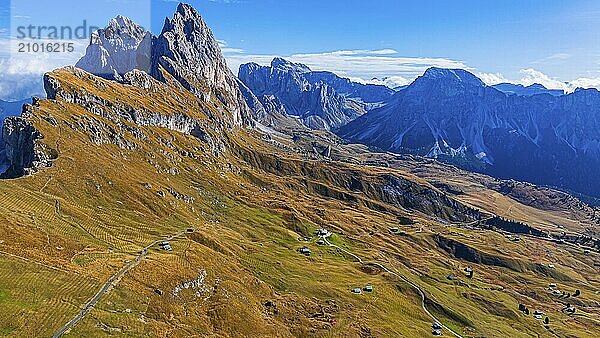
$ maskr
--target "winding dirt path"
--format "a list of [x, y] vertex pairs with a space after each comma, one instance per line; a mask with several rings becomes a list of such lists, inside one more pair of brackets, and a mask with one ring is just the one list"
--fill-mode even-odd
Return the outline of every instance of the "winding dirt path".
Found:
[[416, 284], [411, 281], [407, 278], [391, 270], [385, 266], [377, 262], [366, 262], [361, 258], [355, 254], [348, 251], [330, 242], [326, 239], [332, 235], [331, 231], [326, 235], [320, 236], [328, 246], [335, 248], [340, 251], [354, 258], [358, 262], [363, 265], [369, 264], [376, 266], [393, 275], [410, 285], [416, 290], [417, 290], [421, 297], [421, 306], [424, 311], [433, 319], [433, 321], [438, 323], [445, 329], [456, 337], [463, 338], [462, 336], [451, 329], [445, 325], [430, 312], [427, 308], [425, 304], [426, 298], [424, 291]]
[[62, 327], [53, 337], [54, 338], [60, 337], [72, 328], [97, 304], [101, 297], [117, 284], [124, 275], [142, 261], [147, 255], [150, 248], [163, 241], [170, 241], [183, 235], [188, 232], [188, 228], [180, 231], [165, 238], [157, 240], [143, 248], [139, 255], [132, 261], [123, 267], [114, 275], [108, 280], [98, 292], [85, 306], [73, 319]]

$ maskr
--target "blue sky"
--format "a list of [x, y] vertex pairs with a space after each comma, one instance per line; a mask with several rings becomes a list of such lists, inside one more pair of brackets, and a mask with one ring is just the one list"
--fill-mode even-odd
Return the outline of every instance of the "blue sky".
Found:
[[[240, 63], [251, 61], [266, 63], [274, 56], [284, 56], [319, 70], [330, 70], [347, 77], [369, 81], [374, 77], [381, 79], [389, 76], [391, 84], [409, 82], [430, 66], [468, 68], [489, 83], [508, 81], [526, 84], [540, 82], [550, 87], [567, 89], [565, 82], [583, 86], [600, 86], [600, 0], [522, 0], [484, 1], [480, 0], [430, 1], [380, 0], [188, 0], [202, 15], [220, 41], [231, 68], [235, 70]], [[174, 12], [177, 2], [164, 0], [98, 0], [90, 1], [58, 0], [53, 2], [22, 0], [13, 0], [12, 23], [32, 21], [22, 16], [53, 18], [53, 22], [76, 25], [84, 18], [102, 25], [117, 14], [129, 16], [158, 35], [166, 18]], [[0, 10], [0, 36], [10, 20]], [[46, 60], [49, 68], [72, 61], [65, 60]], [[0, 0], [0, 9], [8, 7], [9, 0]], [[0, 98], [7, 97], [3, 94], [0, 79]], [[71, 55], [76, 60], [80, 55]]]

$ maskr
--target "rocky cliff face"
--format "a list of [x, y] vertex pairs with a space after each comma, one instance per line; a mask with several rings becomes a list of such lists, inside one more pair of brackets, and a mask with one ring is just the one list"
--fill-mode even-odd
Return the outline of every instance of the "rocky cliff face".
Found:
[[172, 19], [167, 18], [162, 31], [153, 48], [151, 74], [158, 79], [164, 79], [163, 69], [171, 75], [187, 89], [208, 102], [217, 99], [228, 107], [236, 124], [240, 125], [249, 115], [249, 111], [235, 77], [228, 68], [219, 46], [211, 31], [199, 14], [192, 6], [185, 4], [180, 4]]
[[2, 141], [4, 145], [8, 168], [2, 175], [3, 178], [12, 178], [27, 175], [35, 172], [41, 168], [50, 166], [52, 160], [56, 155], [51, 151], [37, 141], [43, 138], [41, 134], [26, 117], [26, 113], [23, 117], [8, 117], [4, 122], [2, 130]]
[[351, 81], [350, 79], [340, 77], [333, 73], [324, 71], [316, 71], [305, 74], [305, 76], [312, 84], [325, 83], [333, 88], [337, 92], [348, 98], [355, 99], [367, 103], [378, 103], [387, 101], [396, 91], [383, 85], [365, 84]]
[[90, 45], [87, 47], [85, 56], [77, 62], [76, 66], [93, 74], [109, 79], [121, 80], [123, 75], [135, 69], [149, 72], [151, 63], [151, 51], [153, 38], [152, 34], [133, 22], [128, 18], [122, 16], [118, 16], [111, 20], [107, 27], [91, 34]]
[[263, 95], [260, 97], [256, 96], [245, 84], [238, 79], [239, 87], [250, 110], [253, 119], [265, 126], [278, 128], [284, 125], [300, 127], [301, 124], [295, 119], [288, 116], [285, 107], [278, 98], [272, 95]]
[[[21, 115], [22, 109], [25, 104], [31, 103], [31, 98], [26, 100], [19, 101], [13, 102], [8, 102], [0, 100], [0, 124], [3, 125], [5, 119], [10, 116], [17, 116]], [[7, 158], [6, 153], [4, 142], [2, 140], [2, 134], [0, 131], [0, 174], [4, 172], [10, 165], [9, 159]]]
[[407, 88], [396, 94], [385, 107], [373, 110], [340, 130], [340, 135], [352, 141], [368, 144], [396, 152], [413, 153], [446, 160], [466, 168], [478, 170], [500, 177], [508, 177], [540, 184], [555, 185], [598, 196], [600, 192], [597, 187], [600, 182], [600, 176], [595, 169], [600, 165], [600, 120], [596, 112], [600, 109], [600, 92], [593, 90], [580, 90], [572, 94], [563, 96], [541, 95], [527, 96], [509, 95], [487, 86], [472, 74], [462, 70], [449, 70], [432, 68]]
[[98, 76], [131, 84], [145, 86], [148, 82], [140, 76], [139, 71], [147, 73], [161, 81], [175, 81], [198, 97], [207, 102], [218, 101], [224, 105], [229, 113], [233, 126], [239, 126], [245, 123], [249, 124], [250, 113], [235, 77], [228, 68], [213, 34], [197, 11], [189, 5], [180, 4], [172, 19], [167, 18], [160, 36], [155, 37], [127, 18], [120, 16], [112, 20], [107, 27], [93, 34], [85, 55], [75, 66]]
[[339, 93], [331, 86], [324, 82], [311, 82], [308, 77], [311, 72], [307, 66], [290, 62], [280, 58], [275, 58], [269, 67], [264, 67], [254, 63], [245, 64], [240, 67], [239, 74], [240, 80], [260, 99], [264, 97], [275, 98], [280, 101], [285, 110], [286, 115], [296, 117], [306, 126], [312, 129], [323, 129], [327, 130], [336, 129], [364, 113], [364, 106], [357, 102], [349, 99]]

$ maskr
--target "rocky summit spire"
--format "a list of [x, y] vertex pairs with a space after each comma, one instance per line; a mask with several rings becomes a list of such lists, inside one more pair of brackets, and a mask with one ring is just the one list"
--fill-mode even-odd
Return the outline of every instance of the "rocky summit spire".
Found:
[[232, 113], [236, 123], [241, 123], [243, 116], [248, 116], [249, 111], [240, 91], [237, 81], [229, 69], [213, 34], [199, 14], [192, 6], [185, 4], [180, 4], [172, 19], [167, 18], [161, 34], [156, 40], [153, 50], [151, 74], [159, 80], [165, 79], [162, 70], [170, 74], [188, 90], [208, 101], [213, 100], [215, 97], [229, 108]]
[[218, 101], [223, 104], [232, 117], [232, 125], [238, 125], [249, 122], [250, 113], [235, 77], [229, 69], [213, 34], [199, 14], [192, 6], [180, 3], [172, 19], [167, 18], [160, 36], [156, 37], [125, 17], [119, 16], [112, 20], [107, 27], [93, 34], [85, 55], [75, 66], [91, 73], [108, 79], [121, 81], [126, 73], [136, 70], [144, 71], [160, 81], [175, 80], [195, 95], [208, 102]]
[[152, 34], [141, 27], [128, 18], [122, 16], [118, 16], [109, 22], [106, 28], [98, 30], [91, 35], [90, 44], [87, 48], [85, 56], [77, 62], [76, 67], [83, 69], [95, 75], [110, 79], [120, 80], [123, 75], [135, 69], [141, 70], [147, 72], [150, 70], [151, 60]]

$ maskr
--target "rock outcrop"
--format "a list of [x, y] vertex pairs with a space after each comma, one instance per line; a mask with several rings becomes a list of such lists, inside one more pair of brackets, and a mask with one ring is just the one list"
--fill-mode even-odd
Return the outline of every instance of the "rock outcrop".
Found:
[[180, 3], [172, 19], [167, 18], [161, 33], [157, 38], [127, 18], [120, 16], [112, 20], [107, 27], [93, 34], [85, 55], [76, 65], [77, 67], [104, 78], [141, 86], [147, 89], [149, 83], [139, 72], [144, 72], [163, 82], [175, 80], [182, 86], [206, 102], [218, 101], [226, 107], [233, 125], [251, 124], [250, 113], [235, 77], [228, 68], [219, 46], [212, 33], [198, 12], [190, 5]]
[[[285, 109], [285, 115], [297, 117], [307, 128], [329, 130], [336, 129], [366, 112], [363, 105], [336, 92], [334, 88], [324, 82], [312, 83], [307, 77], [311, 72], [307, 66], [290, 62], [280, 58], [275, 58], [267, 68], [254, 63], [245, 64], [240, 67], [239, 78], [256, 96], [261, 101], [276, 98]], [[262, 102], [264, 106], [266, 102]]]
[[295, 119], [288, 117], [285, 108], [281, 102], [274, 95], [264, 95], [259, 98], [242, 82], [238, 79], [239, 86], [243, 96], [251, 112], [252, 118], [257, 122], [269, 127], [279, 127], [283, 124], [290, 124], [300, 126]]
[[135, 69], [143, 71], [149, 72], [151, 64], [151, 51], [153, 38], [152, 34], [133, 22], [128, 18], [122, 16], [118, 16], [111, 20], [107, 27], [91, 34], [90, 45], [87, 47], [85, 56], [77, 62], [76, 66], [98, 76], [110, 79], [121, 80], [125, 74]]
[[[141, 108], [133, 105], [125, 100], [108, 100], [100, 96], [95, 92], [88, 92], [84, 88], [64, 87], [59, 79], [52, 72], [44, 75], [44, 83], [49, 99], [62, 101], [80, 106], [96, 115], [117, 123], [118, 129], [106, 127], [104, 122], [90, 119], [76, 124], [74, 128], [88, 133], [92, 142], [96, 144], [114, 144], [124, 149], [132, 149], [136, 146], [126, 141], [125, 134], [130, 134], [137, 139], [146, 139], [138, 127], [159, 127], [194, 136], [209, 145], [211, 150], [215, 154], [220, 153], [224, 147], [223, 140], [211, 136], [207, 131], [221, 132], [231, 127], [231, 121], [227, 122], [215, 117], [209, 120], [196, 118], [187, 112], [182, 110], [168, 113], [156, 111], [146, 107]], [[160, 82], [145, 73], [135, 71], [127, 74], [126, 79], [141, 84], [150, 89], [159, 87]], [[80, 78], [93, 81], [98, 88], [105, 86], [102, 80], [91, 76], [76, 68], [67, 67], [63, 69], [70, 72]], [[137, 127], [133, 127], [127, 124], [132, 124]]]
[[1, 177], [6, 178], [14, 178], [30, 174], [35, 172], [41, 168], [51, 166], [52, 160], [57, 155], [38, 141], [44, 137], [41, 134], [25, 116], [23, 117], [8, 117], [4, 122], [2, 130], [2, 139], [8, 164], [8, 169], [3, 173]]
[[348, 98], [355, 99], [365, 103], [378, 103], [387, 101], [396, 91], [383, 85], [367, 84], [352, 81], [349, 79], [340, 77], [333, 73], [325, 71], [316, 71], [305, 74], [305, 76], [312, 84], [325, 83], [334, 89], [338, 93]]
[[[19, 101], [13, 102], [8, 102], [0, 100], [0, 125], [3, 124], [5, 119], [10, 116], [20, 116], [24, 105], [32, 102], [31, 98], [26, 100]], [[10, 164], [8, 159], [6, 153], [4, 142], [2, 142], [2, 134], [0, 131], [0, 174], [8, 168]]]
[[219, 46], [211, 31], [199, 14], [192, 6], [185, 4], [180, 4], [172, 19], [167, 18], [162, 31], [155, 43], [152, 53], [152, 64], [151, 75], [160, 80], [164, 80], [163, 69], [172, 76], [188, 90], [209, 103], [215, 98], [228, 107], [231, 113], [235, 124], [240, 125], [248, 118], [250, 113], [235, 77], [228, 68]]

